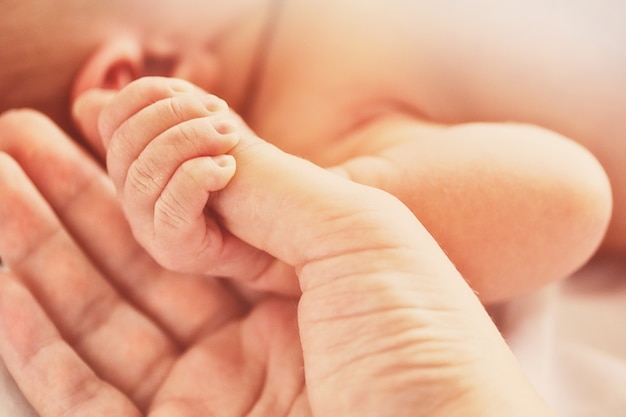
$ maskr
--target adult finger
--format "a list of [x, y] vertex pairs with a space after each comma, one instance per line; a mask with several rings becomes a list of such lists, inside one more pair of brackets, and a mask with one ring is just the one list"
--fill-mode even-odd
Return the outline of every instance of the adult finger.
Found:
[[8, 273], [0, 272], [0, 355], [6, 364], [7, 368], [30, 403], [41, 417], [112, 415], [123, 417], [139, 417], [140, 413], [131, 401], [114, 387], [101, 380], [71, 347], [65, 341], [28, 290]]
[[[313, 164], [280, 151], [245, 130], [240, 142], [232, 151], [239, 170], [227, 187], [216, 195], [209, 206], [220, 216], [225, 228], [250, 243], [297, 267], [299, 282], [303, 291], [299, 306], [299, 326], [311, 405], [316, 415], [366, 415], [387, 409], [387, 415], [415, 415], [416, 410], [425, 410], [423, 415], [440, 411], [449, 404], [460, 406], [455, 412], [497, 395], [496, 409], [510, 401], [525, 412], [543, 407], [524, 379], [512, 356], [476, 296], [435, 241], [406, 206], [386, 192], [342, 179]], [[501, 380], [511, 381], [502, 387], [492, 382]], [[341, 401], [335, 401], [337, 392], [341, 392]], [[354, 384], [356, 374], [360, 384]]]
[[[46, 117], [32, 110], [8, 113], [0, 121], [0, 149], [9, 153], [17, 161], [54, 212], [62, 224], [81, 250], [115, 287], [184, 345], [194, 340], [198, 333], [218, 326], [233, 315], [242, 313], [240, 302], [221, 281], [201, 276], [184, 276], [165, 270], [154, 261], [135, 240], [117, 200], [113, 186], [101, 167]], [[272, 275], [271, 258], [265, 255], [256, 258], [251, 254], [249, 265], [253, 265], [257, 270], [235, 263], [230, 271], [223, 271], [225, 275], [260, 277], [261, 284], [263, 274]], [[280, 283], [270, 282], [265, 288], [279, 288]], [[23, 239], [38, 235], [24, 234]]]
[[54, 214], [41, 198], [17, 164], [5, 154], [0, 154], [0, 189], [3, 197], [0, 201], [0, 250], [8, 268], [27, 285], [67, 340], [101, 376], [125, 392], [140, 404], [145, 404], [161, 382], [178, 352], [178, 348], [162, 330], [146, 316], [125, 301], [84, 255], [58, 222]]
[[[115, 154], [114, 146], [119, 146], [120, 158], [112, 158], [121, 171], [128, 167], [133, 155], [138, 154], [140, 150], [129, 152], [130, 157], [122, 151], [129, 141], [138, 141], [139, 147], [179, 120], [178, 113], [184, 111], [187, 117], [203, 117], [222, 108], [226, 105], [218, 99], [205, 93], [200, 93], [208, 102], [193, 100], [184, 101], [177, 111], [167, 111], [171, 102], [166, 99], [199, 92], [196, 87], [180, 80], [162, 79], [160, 83], [155, 83], [151, 78], [146, 80], [140, 79], [122, 91], [115, 101], [108, 103], [103, 111], [97, 107], [104, 102], [93, 98], [97, 103], [83, 103], [80, 109], [103, 112], [100, 118], [100, 127], [83, 127], [84, 131], [99, 131], [112, 136], [115, 128], [123, 132], [115, 141], [110, 143], [109, 155]], [[294, 295], [300, 294], [292, 267], [276, 260], [262, 251], [243, 243], [228, 233], [224, 233], [224, 249], [220, 254], [220, 262], [214, 263], [201, 272], [219, 276], [224, 276], [246, 282], [247, 286], [257, 290], [277, 292], [281, 294]], [[158, 119], [153, 123], [145, 123], [145, 119], [140, 114], [148, 102], [161, 102], [165, 103], [163, 118]], [[78, 108], [75, 113], [79, 124], [94, 122], [94, 118], [87, 115], [82, 116]], [[124, 123], [123, 119], [132, 115], [138, 115]], [[123, 187], [123, 181], [120, 176], [118, 187]], [[86, 102], [91, 96], [84, 96]], [[169, 83], [174, 83], [174, 87], [169, 87]]]

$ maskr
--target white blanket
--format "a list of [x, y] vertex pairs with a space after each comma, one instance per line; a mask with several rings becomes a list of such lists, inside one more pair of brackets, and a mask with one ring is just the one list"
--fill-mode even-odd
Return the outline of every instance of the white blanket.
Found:
[[[539, 391], [562, 417], [626, 417], [626, 259], [605, 257], [595, 260], [570, 279], [502, 307], [496, 317], [506, 338], [528, 375]], [[0, 417], [32, 417], [36, 414], [30, 408], [0, 363]]]
[[503, 333], [531, 380], [546, 399], [561, 416], [568, 417], [626, 417], [626, 259], [620, 256], [598, 258], [568, 280], [505, 306], [500, 322]]

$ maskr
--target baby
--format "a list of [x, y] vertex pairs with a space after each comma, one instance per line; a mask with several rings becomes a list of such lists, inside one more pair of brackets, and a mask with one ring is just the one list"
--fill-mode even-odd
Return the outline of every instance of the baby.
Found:
[[[332, 258], [359, 251], [360, 245], [383, 244], [385, 239], [358, 239], [360, 234], [389, 233], [396, 239], [406, 234], [396, 227], [367, 229], [362, 226], [369, 224], [389, 223], [390, 216], [397, 225], [398, 215], [413, 226], [415, 219], [396, 198], [376, 188], [364, 186], [355, 187], [352, 182], [340, 178], [307, 161], [284, 152], [256, 136], [222, 100], [180, 79], [149, 77], [133, 82], [116, 95], [94, 92], [81, 99], [80, 115], [84, 116], [89, 110], [100, 114], [99, 132], [106, 148], [109, 174], [118, 192], [123, 209], [139, 242], [159, 261], [174, 270], [220, 275], [232, 252], [239, 255], [233, 262], [245, 262], [248, 254], [261, 248], [284, 260], [299, 271], [302, 266], [325, 262], [332, 264]], [[298, 224], [331, 224], [322, 230], [306, 227], [300, 230]], [[404, 236], [409, 243], [416, 236]], [[375, 249], [365, 245], [362, 252]], [[346, 240], [345, 234], [356, 238]]]
[[[191, 416], [196, 415], [329, 416], [439, 416], [466, 415], [553, 416], [527, 380], [472, 290], [409, 209], [389, 193], [343, 179], [309, 162], [283, 152], [252, 134], [221, 100], [177, 79], [145, 78], [130, 84], [118, 94], [96, 90], [79, 98], [76, 116], [90, 141], [102, 139], [109, 153], [110, 174], [136, 234], [156, 256], [177, 268], [222, 274], [216, 268], [256, 269], [262, 259], [276, 258], [269, 268], [275, 283], [298, 283], [303, 293], [297, 299], [269, 293], [246, 303], [237, 287], [201, 274], [179, 274], [159, 268], [133, 240], [105, 172], [43, 116], [30, 111], [14, 112], [4, 123], [4, 132], [12, 134], [14, 160], [1, 153], [0, 248], [13, 272], [0, 275], [0, 355], [37, 415]], [[243, 288], [260, 284], [252, 272], [237, 281]], [[292, 267], [278, 271], [281, 262]]]
[[[258, 248], [279, 248], [290, 253], [289, 247], [279, 243], [292, 233], [294, 242], [326, 240], [329, 252], [337, 245], [332, 235], [302, 237], [297, 230], [285, 229], [287, 222], [274, 212], [269, 220], [264, 212], [246, 201], [263, 201], [262, 195], [282, 195], [281, 212], [291, 216], [313, 212], [320, 218], [301, 218], [303, 223], [327, 221], [323, 202], [318, 201], [324, 183], [319, 181], [318, 167], [281, 151], [256, 136], [222, 100], [178, 79], [147, 77], [130, 84], [118, 94], [96, 90], [87, 93], [77, 101], [77, 111], [84, 125], [99, 114], [99, 132], [89, 132], [89, 137], [101, 136], [107, 152], [108, 169], [136, 238], [160, 263], [176, 271], [222, 275], [236, 252], [238, 263], [260, 258], [254, 255]], [[292, 259], [282, 252], [273, 253], [297, 269], [323, 254], [314, 253], [308, 259]], [[373, 216], [363, 204], [356, 205], [352, 218]], [[353, 198], [347, 189], [345, 195], [333, 190], [326, 198], [347, 201]], [[278, 287], [269, 289], [280, 292], [292, 292], [287, 280], [281, 280]], [[262, 178], [274, 192], [251, 186], [257, 178]], [[344, 218], [338, 216], [337, 233], [341, 237], [347, 226]], [[351, 233], [357, 241], [362, 240], [359, 235], [368, 231], [355, 228]], [[251, 226], [264, 228], [265, 233], [250, 232]], [[386, 199], [385, 194], [376, 194], [372, 189], [371, 198]], [[237, 162], [246, 167], [235, 175]], [[232, 180], [225, 194], [219, 192]], [[310, 210], [310, 205], [319, 205], [319, 210]], [[250, 248], [242, 240], [251, 243]]]
[[[563, 12], [556, 6], [546, 6], [538, 1], [524, 2], [523, 11], [501, 2], [443, 4], [372, 1], [319, 2], [310, 0], [186, 1], [147, 2], [139, 0], [100, 3], [81, 0], [55, 0], [42, 5], [32, 0], [4, 1], [2, 63], [0, 109], [31, 106], [50, 115], [68, 131], [72, 131], [69, 108], [82, 93], [93, 88], [120, 89], [136, 78], [153, 75], [183, 78], [224, 99], [258, 135], [288, 153], [300, 156], [363, 184], [375, 186], [396, 195], [428, 229], [485, 303], [509, 298], [571, 273], [590, 257], [604, 236], [611, 210], [611, 195], [604, 170], [612, 180], [615, 209], [604, 247], [619, 250], [626, 249], [625, 190], [621, 177], [626, 126], [615, 116], [625, 95], [597, 84], [619, 85], [619, 59], [601, 56], [613, 65], [598, 67], [572, 66], [570, 58], [581, 56], [581, 46], [595, 52], [606, 39], [594, 37], [587, 44], [559, 42], [564, 33], [594, 23], [580, 18], [561, 26], [558, 35], [547, 21]], [[207, 195], [182, 193], [179, 208], [195, 214]], [[144, 168], [144, 184], [163, 184], [164, 173], [142, 160], [135, 168]], [[133, 159], [122, 148], [109, 150], [111, 175]], [[534, 23], [533, 31], [546, 39], [529, 38], [522, 16], [544, 15]], [[210, 160], [214, 171], [233, 172], [229, 156]], [[528, 125], [503, 123], [511, 120], [540, 125], [572, 137], [589, 150], [553, 132]], [[491, 13], [467, 15], [467, 7], [489, 7]], [[129, 91], [144, 94], [152, 89], [141, 83]], [[594, 104], [585, 99], [590, 91], [602, 91]], [[563, 54], [558, 62], [543, 58], [557, 52]], [[193, 226], [175, 223], [176, 236], [185, 236], [178, 228]], [[194, 157], [208, 150], [194, 144]], [[208, 153], [226, 154], [229, 149], [217, 148]], [[171, 188], [181, 192], [197, 183]], [[224, 181], [203, 186], [220, 189]], [[488, 29], [499, 30], [496, 42]], [[135, 225], [139, 238], [146, 231]], [[164, 246], [153, 250], [164, 256]], [[193, 174], [197, 168], [194, 161], [189, 168]]]

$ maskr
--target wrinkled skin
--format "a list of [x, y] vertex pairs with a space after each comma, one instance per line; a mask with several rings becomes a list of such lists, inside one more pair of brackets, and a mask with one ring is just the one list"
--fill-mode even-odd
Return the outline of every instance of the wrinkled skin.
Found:
[[[240, 281], [236, 284], [203, 276], [169, 272], [155, 263], [134, 240], [104, 170], [43, 117], [29, 111], [6, 114], [1, 121], [3, 153], [0, 158], [0, 181], [3, 197], [0, 207], [0, 252], [11, 272], [3, 272], [0, 283], [0, 353], [32, 406], [42, 417], [92, 415], [149, 416], [250, 416], [407, 415], [450, 416], [459, 414], [501, 415], [502, 410], [512, 410], [506, 415], [548, 415], [548, 411], [528, 388], [505, 345], [470, 289], [408, 210], [387, 194], [345, 181], [312, 166], [295, 164], [294, 185], [300, 172], [319, 186], [307, 190], [321, 194], [320, 207], [303, 211], [318, 222], [301, 222], [301, 213], [286, 210], [281, 223], [285, 224], [263, 244], [272, 216], [258, 216], [270, 222], [251, 229], [234, 213], [226, 213], [228, 228], [248, 240], [233, 247], [252, 252], [247, 243], [260, 245], [257, 259], [273, 259], [266, 251], [295, 266], [303, 296], [291, 297], [259, 292], [265, 287], [275, 289], [291, 285], [294, 275], [284, 262], [272, 261], [277, 267], [253, 282]], [[262, 214], [275, 213], [276, 204], [260, 191], [249, 196]], [[240, 200], [225, 195], [216, 202], [218, 210]], [[357, 242], [341, 236], [361, 230], [366, 238]], [[290, 233], [293, 245], [280, 245], [284, 233]], [[357, 207], [371, 209], [366, 216], [352, 214]], [[336, 192], [351, 198], [336, 203]], [[245, 172], [246, 164], [238, 162], [238, 170]], [[93, 136], [93, 125], [83, 128]], [[85, 124], [96, 119], [84, 116]]]

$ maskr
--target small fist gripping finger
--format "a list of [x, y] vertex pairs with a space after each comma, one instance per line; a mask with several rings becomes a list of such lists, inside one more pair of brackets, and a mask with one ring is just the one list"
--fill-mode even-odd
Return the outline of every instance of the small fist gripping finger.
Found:
[[206, 246], [216, 244], [208, 240], [219, 238], [220, 234], [219, 227], [212, 217], [205, 215], [205, 207], [211, 194], [224, 188], [235, 173], [235, 159], [230, 155], [223, 155], [198, 157], [182, 162], [173, 174], [155, 203], [154, 208], [154, 237], [156, 242], [167, 242], [167, 250], [178, 245], [195, 245], [201, 252]]
[[161, 262], [177, 269], [197, 269], [188, 263], [201, 254], [221, 249], [223, 236], [214, 217], [207, 213], [206, 206], [211, 194], [224, 188], [235, 174], [235, 158], [227, 153], [238, 143], [237, 119], [231, 115], [229, 108], [221, 99], [198, 90], [188, 84], [174, 81], [166, 84], [148, 78], [135, 83], [120, 93], [102, 112], [100, 127], [105, 144], [108, 148], [107, 163], [110, 175], [115, 184], [136, 237]]

